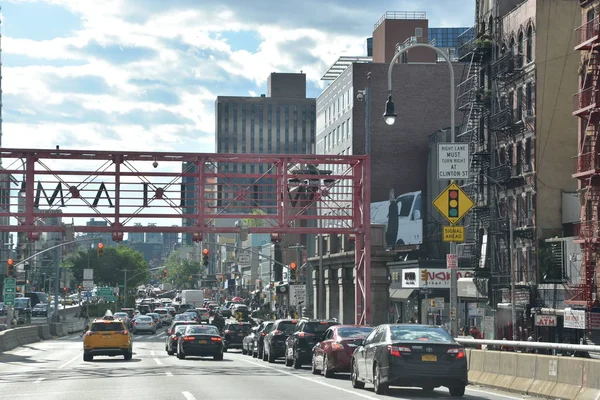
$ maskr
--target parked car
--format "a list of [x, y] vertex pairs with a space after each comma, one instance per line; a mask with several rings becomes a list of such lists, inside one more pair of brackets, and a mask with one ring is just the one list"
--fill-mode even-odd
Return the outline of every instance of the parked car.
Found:
[[301, 319], [298, 324], [295, 331], [287, 337], [285, 344], [285, 366], [292, 366], [296, 369], [300, 369], [302, 365], [311, 363], [312, 357], [312, 350], [314, 346], [322, 340], [325, 332], [332, 326], [339, 325], [337, 321]]
[[282, 358], [286, 356], [285, 350], [286, 346], [286, 341], [287, 337], [295, 332], [298, 320], [294, 319], [281, 319], [276, 321], [275, 322], [273, 328], [266, 336], [264, 340], [263, 360], [267, 361], [270, 363], [274, 363], [277, 358]]
[[245, 336], [249, 333], [252, 327], [250, 323], [246, 322], [227, 322], [224, 327], [223, 339], [224, 349], [225, 353], [229, 348], [237, 348], [242, 349], [243, 340]]
[[250, 333], [249, 333], [243, 338], [242, 347], [242, 354], [247, 355], [252, 355], [254, 351], [254, 346], [258, 332], [259, 327], [257, 326], [251, 328]]
[[274, 324], [274, 321], [264, 321], [259, 325], [257, 334], [255, 338], [253, 357], [263, 359], [264, 351], [264, 340], [266, 336], [271, 330]]

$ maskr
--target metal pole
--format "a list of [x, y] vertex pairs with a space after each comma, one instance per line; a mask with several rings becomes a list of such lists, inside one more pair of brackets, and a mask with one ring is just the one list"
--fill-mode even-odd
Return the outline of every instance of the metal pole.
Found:
[[513, 340], [516, 341], [517, 339], [517, 317], [515, 299], [515, 295], [516, 287], [515, 283], [516, 279], [515, 272], [513, 257], [514, 253], [513, 226], [512, 216], [509, 212], [509, 223], [508, 221], [509, 229], [509, 266], [510, 270], [511, 290], [511, 310], [512, 324]]
[[54, 319], [53, 317], [54, 322], [60, 322], [59, 311], [59, 304], [58, 299], [59, 295], [60, 277], [59, 249], [61, 247], [57, 246], [55, 249], [55, 278], [54, 297], [55, 295], [54, 302], [55, 307], [54, 314]]
[[128, 307], [127, 306], [127, 269], [126, 269], [122, 272], [124, 272], [124, 286], [123, 290], [124, 294], [124, 302], [123, 300], [124, 308]]
[[[235, 235], [237, 236], [235, 253], [236, 257], [235, 263], [236, 267], [236, 273], [237, 273], [239, 273], [241, 277], [241, 270], [239, 264], [239, 258], [241, 254], [242, 241], [241, 240], [241, 233], [243, 221], [240, 220], [239, 223], [240, 231]], [[238, 296], [239, 294], [239, 286], [237, 278], [237, 274], [236, 274], [235, 285], [235, 295]], [[241, 281], [243, 280], [243, 276], [240, 280]]]
[[317, 317], [321, 319], [326, 319], [325, 292], [325, 286], [324, 281], [325, 277], [323, 263], [323, 235], [321, 231], [323, 227], [322, 214], [322, 204], [321, 189], [322, 183], [320, 175], [320, 170], [316, 169], [319, 176], [319, 199], [317, 211], [318, 213], [318, 224], [319, 232], [318, 236], [319, 240], [318, 246], [319, 256], [319, 277], [318, 284], [319, 286], [317, 303], [318, 309]]

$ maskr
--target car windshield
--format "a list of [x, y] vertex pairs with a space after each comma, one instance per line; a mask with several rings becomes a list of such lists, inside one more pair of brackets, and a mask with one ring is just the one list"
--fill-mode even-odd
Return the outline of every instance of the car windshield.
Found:
[[93, 332], [100, 332], [119, 331], [123, 331], [124, 327], [122, 323], [120, 322], [96, 322], [98, 323], [93, 323], [90, 330]]
[[274, 323], [272, 322], [268, 322], [270, 323], [267, 323], [263, 329], [263, 330], [265, 333], [269, 333], [272, 329], [274, 325]]
[[24, 308], [28, 306], [29, 304], [29, 298], [15, 298], [14, 301], [14, 306], [18, 308]]
[[400, 325], [394, 326], [393, 324], [390, 328], [391, 332], [391, 338], [393, 342], [420, 341], [450, 343], [454, 342], [454, 339], [443, 329], [435, 327], [419, 327]]
[[278, 324], [277, 329], [284, 332], [284, 334], [289, 335], [293, 333], [296, 329], [296, 322], [288, 321], [283, 321]]
[[338, 328], [337, 331], [338, 335], [342, 338], [364, 338], [370, 334], [374, 328], [370, 327], [350, 327], [348, 328]]
[[219, 336], [219, 332], [217, 328], [212, 326], [189, 326], [191, 327], [187, 327], [186, 334], [187, 335], [196, 335], [200, 334], [205, 335], [212, 335]]
[[249, 332], [251, 328], [251, 325], [249, 324], [230, 324], [227, 329], [228, 329], [232, 331], [236, 331]]
[[178, 314], [180, 315], [176, 315], [175, 320], [178, 321], [186, 321], [190, 320], [192, 316], [189, 314]]
[[323, 334], [330, 326], [335, 325], [339, 325], [337, 324], [338, 323], [322, 321], [324, 322], [308, 322], [306, 323], [304, 328], [304, 332], [319, 335]]
[[155, 309], [155, 313], [160, 315], [162, 314], [166, 314], [169, 312], [165, 309]]
[[143, 316], [139, 316], [135, 319], [137, 319], [137, 321], [142, 322], [151, 322], [153, 319], [151, 317]]

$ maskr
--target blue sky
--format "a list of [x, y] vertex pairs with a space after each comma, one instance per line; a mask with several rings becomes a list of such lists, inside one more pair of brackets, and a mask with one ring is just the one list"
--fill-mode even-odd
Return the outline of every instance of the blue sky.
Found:
[[341, 55], [364, 55], [365, 39], [372, 34], [373, 25], [385, 11], [426, 11], [432, 26], [470, 26], [473, 21], [473, 0], [414, 0], [408, 1], [368, 0], [305, 0], [301, 2], [265, 0], [4, 0], [2, 7], [3, 84], [4, 147], [80, 148], [160, 150], [214, 152], [214, 102], [217, 95], [259, 95], [266, 92], [266, 79], [271, 71], [284, 72], [303, 71], [307, 73], [309, 95], [317, 97], [323, 88], [320, 78], [330, 64]]

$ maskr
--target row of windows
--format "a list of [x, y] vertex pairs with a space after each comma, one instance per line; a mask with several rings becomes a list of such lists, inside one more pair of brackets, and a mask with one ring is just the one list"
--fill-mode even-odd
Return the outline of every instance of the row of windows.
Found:
[[471, 28], [457, 27], [459, 28], [428, 28], [428, 40], [430, 41], [435, 40], [435, 47], [451, 47], [456, 48], [459, 46], [459, 42], [458, 37], [465, 32]]
[[344, 90], [337, 98], [331, 101], [330, 105], [321, 112], [319, 114], [317, 118], [317, 125], [321, 127], [325, 127], [335, 122], [339, 118], [348, 110], [352, 107], [353, 103], [352, 94], [352, 88], [347, 89], [349, 90]]
[[330, 132], [324, 136], [323, 140], [324, 152], [326, 153], [333, 148], [351, 138], [352, 133], [351, 126], [351, 118], [349, 118], [343, 122], [335, 128]]

